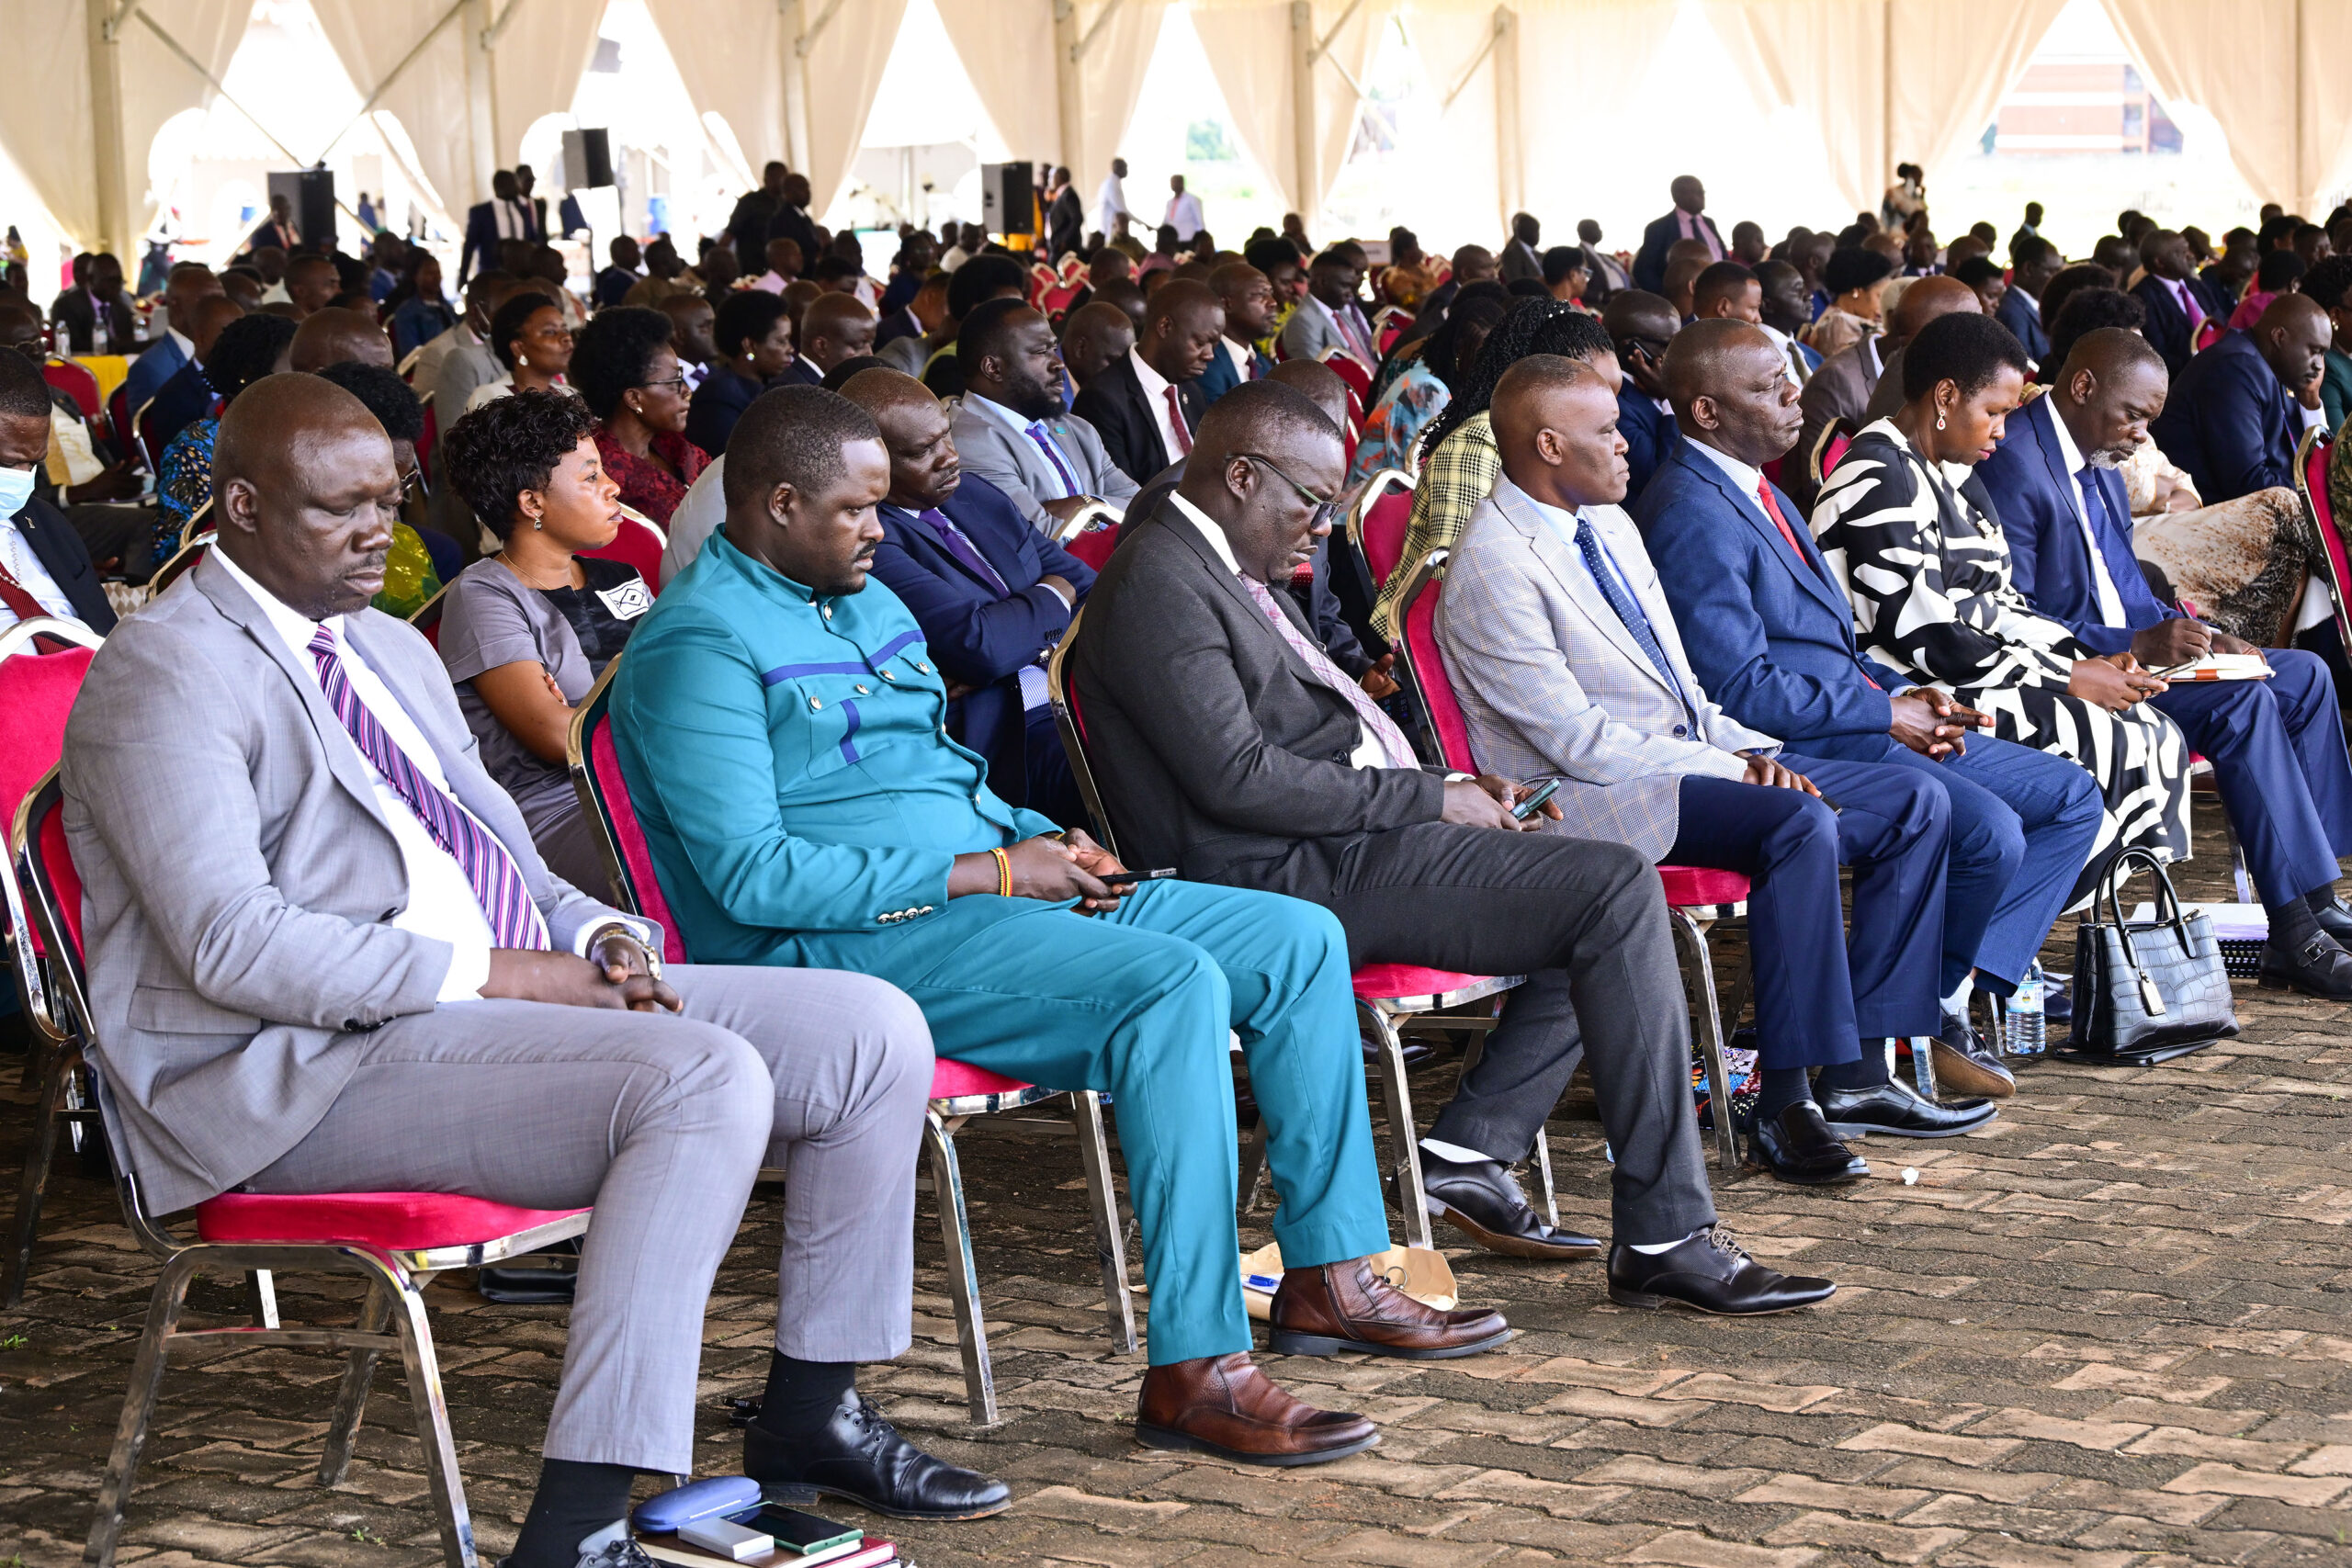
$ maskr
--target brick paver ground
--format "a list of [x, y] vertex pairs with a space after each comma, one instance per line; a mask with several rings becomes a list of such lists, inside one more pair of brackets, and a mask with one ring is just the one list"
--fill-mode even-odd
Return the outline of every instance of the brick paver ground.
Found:
[[[1619, 1310], [1606, 1302], [1598, 1264], [1551, 1267], [1449, 1249], [1469, 1301], [1502, 1304], [1523, 1335], [1503, 1353], [1423, 1368], [1353, 1358], [1272, 1363], [1293, 1388], [1381, 1419], [1383, 1445], [1340, 1464], [1282, 1473], [1139, 1450], [1127, 1431], [1142, 1358], [1107, 1353], [1072, 1145], [1055, 1127], [970, 1128], [962, 1140], [1005, 1423], [984, 1434], [967, 1427], [935, 1227], [922, 1233], [915, 1349], [865, 1380], [890, 1414], [944, 1452], [1011, 1479], [1019, 1499], [1009, 1515], [974, 1525], [904, 1528], [840, 1508], [924, 1564], [1067, 1562], [1131, 1568], [1295, 1561], [1449, 1568], [1556, 1561], [1755, 1568], [1886, 1562], [2002, 1568], [2352, 1562], [2352, 1045], [2346, 1009], [2238, 987], [2242, 1037], [2154, 1070], [2043, 1063], [1988, 1132], [1941, 1145], [1867, 1144], [1871, 1180], [1826, 1193], [1751, 1179], [1718, 1188], [1724, 1216], [1761, 1258], [1842, 1282], [1825, 1309], [1747, 1323]], [[349, 1483], [328, 1493], [311, 1477], [337, 1363], [328, 1354], [258, 1348], [174, 1371], [120, 1557], [150, 1568], [270, 1564], [416, 1568], [439, 1561], [399, 1375], [381, 1371]], [[25, 1309], [0, 1317], [0, 1568], [75, 1562], [154, 1269], [117, 1224], [107, 1191], [62, 1167]], [[564, 1334], [561, 1310], [489, 1306], [458, 1274], [430, 1291], [468, 1488], [485, 1548], [503, 1551], [524, 1507]], [[724, 1473], [738, 1455], [718, 1401], [760, 1382], [778, 1205], [763, 1189], [714, 1296], [706, 1338], [702, 1470]], [[1573, 1095], [1550, 1129], [1566, 1219], [1607, 1231], [1597, 1125]], [[283, 1278], [287, 1317], [351, 1310], [344, 1285]], [[0, 1104], [0, 1149], [12, 1171], [30, 1114], [21, 1092]], [[2187, 886], [2217, 897], [2224, 861], [2207, 834]], [[202, 1282], [195, 1304], [232, 1314], [229, 1286]], [[1421, 1075], [1423, 1104], [1447, 1092], [1450, 1065]]]

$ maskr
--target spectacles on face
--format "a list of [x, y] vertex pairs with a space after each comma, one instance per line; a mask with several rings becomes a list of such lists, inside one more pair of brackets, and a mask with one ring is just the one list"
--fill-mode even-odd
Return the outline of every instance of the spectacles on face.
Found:
[[1314, 508], [1309, 526], [1317, 530], [1335, 523], [1342, 508], [1341, 501], [1322, 497], [1296, 479], [1269, 459], [1260, 455], [1249, 453], [1235, 453], [1236, 457], [1261, 466], [1281, 479], [1302, 500]]
[[683, 396], [686, 388], [686, 380], [682, 371], [678, 376], [664, 380], [653, 381], [639, 384], [639, 389], [673, 389]]

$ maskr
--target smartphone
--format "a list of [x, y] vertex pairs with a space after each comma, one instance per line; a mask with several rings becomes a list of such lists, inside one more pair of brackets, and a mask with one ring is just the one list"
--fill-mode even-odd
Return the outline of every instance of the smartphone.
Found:
[[1142, 870], [1130, 870], [1106, 874], [1100, 878], [1106, 886], [1114, 888], [1130, 886], [1137, 882], [1176, 878], [1179, 874], [1175, 867]]
[[1559, 789], [1561, 782], [1560, 778], [1553, 777], [1544, 781], [1525, 798], [1511, 807], [1511, 813], [1515, 819], [1524, 820], [1539, 810]]
[[777, 1551], [807, 1556], [820, 1554], [839, 1555], [833, 1549], [849, 1549], [864, 1540], [860, 1527], [847, 1527], [799, 1510], [767, 1503], [753, 1516], [735, 1516], [736, 1522], [764, 1531], [773, 1536]]

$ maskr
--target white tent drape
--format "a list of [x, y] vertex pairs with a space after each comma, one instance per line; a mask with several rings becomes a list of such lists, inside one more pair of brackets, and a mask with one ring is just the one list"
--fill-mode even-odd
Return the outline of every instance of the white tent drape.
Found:
[[[1573, 240], [1566, 225], [1594, 158], [1611, 156], [1616, 129], [1635, 123], [1653, 108], [1638, 97], [1673, 22], [1673, 12], [1642, 0], [1588, 0], [1572, 6], [1541, 4], [1520, 8], [1521, 90], [1519, 96], [1526, 207], [1539, 215], [1555, 214], [1560, 223], [1544, 236], [1553, 245]], [[1583, 73], [1572, 92], [1551, 90], [1551, 62], [1580, 59], [1607, 64]]]
[[[1072, 154], [1063, 144], [1054, 69], [1055, 34], [1052, 0], [937, 0], [937, 8], [949, 39], [993, 127], [1013, 158], [1068, 164]], [[1080, 177], [1081, 192], [1091, 188]]]
[[1875, 211], [1897, 161], [1919, 162], [1930, 175], [1989, 122], [2001, 95], [2022, 69], [2063, 6], [2064, 0], [1980, 0], [1964, 6], [1940, 0], [1708, 0], [1707, 13], [1732, 58], [1745, 68], [1760, 109], [1797, 108], [1814, 122], [1827, 155], [1831, 178], [1855, 209]]
[[[148, 192], [149, 153], [157, 132], [173, 115], [209, 104], [215, 95], [202, 72], [223, 75], [251, 18], [251, 0], [151, 0], [122, 24], [117, 44], [94, 46], [84, 0], [0, 0], [0, 35], [10, 41], [14, 89], [0, 96], [0, 138], [52, 216], [82, 245], [96, 243], [102, 230], [113, 225], [127, 267], [136, 267], [130, 247], [155, 209]], [[102, 215], [94, 160], [98, 141], [93, 115], [91, 47], [118, 50], [121, 82], [124, 213]], [[157, 36], [158, 28], [203, 69], [193, 68]]]
[[[519, 0], [493, 51], [495, 163], [505, 167], [519, 159], [521, 140], [538, 118], [570, 111], [582, 76], [594, 60], [606, 0]], [[549, 170], [536, 170], [542, 188], [552, 186]]]
[[[1310, 228], [1317, 222], [1321, 203], [1338, 179], [1356, 128], [1362, 100], [1359, 91], [1395, 8], [1394, 0], [1324, 0], [1297, 6], [1289, 0], [1193, 0], [1198, 35], [1242, 141], [1290, 209], [1300, 212]], [[1304, 159], [1297, 137], [1297, 59], [1301, 51], [1316, 51], [1308, 65], [1313, 103], [1313, 141]]]
[[[471, 6], [443, 0], [311, 0], [312, 8], [327, 39], [364, 99], [397, 118], [415, 149], [418, 174], [428, 183], [446, 214], [461, 220], [469, 204], [489, 197], [478, 171], [494, 153], [477, 159], [468, 76]], [[430, 32], [430, 40], [396, 77], [392, 73]]]
[[1505, 191], [1497, 111], [1495, 28], [1495, 8], [1411, 4], [1403, 21], [1430, 92], [1441, 105], [1433, 140], [1445, 150], [1442, 182], [1430, 182], [1425, 191], [1428, 205], [1416, 220], [1425, 233], [1489, 243], [1485, 236], [1498, 233], [1510, 208], [1523, 198], [1523, 191]]
[[1071, 0], [1077, 7], [1074, 20], [1082, 52], [1076, 64], [1077, 118], [1076, 147], [1064, 136], [1063, 156], [1092, 216], [1093, 193], [1109, 173], [1140, 96], [1143, 81], [1160, 36], [1169, 0]]
[[2344, 65], [2352, 56], [2352, 5], [2343, 0], [2235, 0], [2228, 9], [2225, 36], [2217, 38], [2214, 8], [2192, 0], [2104, 0], [2105, 9], [2161, 100], [2193, 102], [2211, 114], [2228, 139], [2232, 161], [2258, 197], [2322, 219], [2330, 194], [2352, 176], [2352, 87]]

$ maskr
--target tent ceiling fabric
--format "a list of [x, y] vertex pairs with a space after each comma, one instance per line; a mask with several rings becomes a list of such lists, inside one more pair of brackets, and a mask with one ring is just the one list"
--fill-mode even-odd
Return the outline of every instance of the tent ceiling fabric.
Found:
[[[1196, 30], [1241, 138], [1261, 169], [1273, 181], [1286, 209], [1299, 212], [1310, 225], [1317, 221], [1322, 200], [1337, 182], [1358, 120], [1363, 82], [1396, 6], [1393, 0], [1321, 0], [1321, 4], [1294, 4], [1294, 0], [1258, 0], [1245, 4], [1193, 0], [1195, 10], [1204, 13]], [[1296, 127], [1299, 67], [1304, 63], [1312, 97], [1313, 140], [1302, 149]]]
[[[325, 37], [363, 98], [397, 118], [414, 143], [420, 173], [448, 216], [459, 220], [472, 202], [488, 197], [479, 171], [492, 161], [486, 149], [477, 157], [468, 80], [469, 35], [481, 6], [467, 0], [311, 0]], [[432, 36], [420, 53], [396, 76], [392, 75], [430, 30]]]

